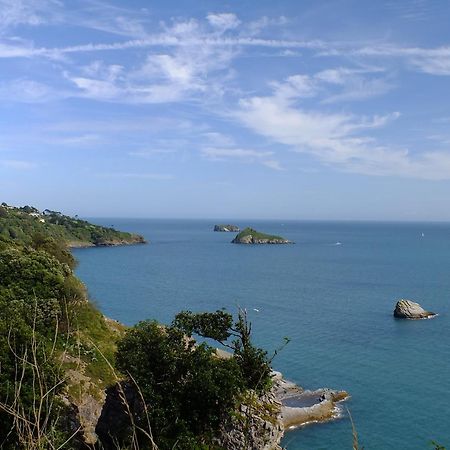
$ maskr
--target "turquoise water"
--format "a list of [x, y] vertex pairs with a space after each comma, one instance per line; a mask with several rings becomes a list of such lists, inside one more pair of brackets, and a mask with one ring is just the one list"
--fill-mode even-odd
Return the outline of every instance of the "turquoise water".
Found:
[[[235, 234], [211, 232], [214, 221], [137, 220], [109, 219], [95, 222], [142, 234], [151, 241], [150, 245], [74, 250], [79, 261], [78, 274], [87, 285], [92, 296], [106, 315], [130, 325], [149, 317], [168, 323], [180, 309], [211, 310], [224, 307], [233, 312], [237, 305], [248, 308], [256, 342], [270, 350], [276, 349], [287, 335], [292, 341], [274, 360], [274, 367], [290, 379], [307, 388], [329, 387], [348, 390], [353, 397], [345, 404], [350, 410], [359, 434], [360, 442], [366, 449], [428, 449], [432, 439], [450, 447], [450, 335], [449, 310], [450, 288], [450, 224], [407, 224], [307, 222], [250, 222], [255, 228], [294, 240], [297, 244], [282, 246], [242, 246], [229, 244]], [[346, 412], [341, 419], [325, 424], [307, 426], [287, 434], [282, 444], [291, 450], [308, 449], [351, 449], [352, 439], [350, 422]], [[392, 310], [398, 298], [409, 298], [420, 302], [425, 308], [440, 313], [434, 320], [402, 321], [393, 319]]]

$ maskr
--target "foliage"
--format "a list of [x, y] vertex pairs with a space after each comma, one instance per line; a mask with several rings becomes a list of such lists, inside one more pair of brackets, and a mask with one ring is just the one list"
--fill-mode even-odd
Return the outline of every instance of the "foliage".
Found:
[[57, 397], [63, 388], [63, 377], [53, 357], [54, 347], [50, 346], [50, 341], [36, 330], [36, 321], [31, 325], [24, 321], [20, 310], [14, 302], [9, 302], [2, 299], [0, 303], [0, 448], [5, 449], [39, 449], [47, 448], [65, 440], [67, 434], [59, 422], [63, 407]]
[[[271, 371], [270, 362], [267, 356], [267, 352], [253, 345], [251, 339], [251, 326], [248, 322], [245, 310], [239, 310], [238, 317], [233, 327], [233, 316], [222, 310], [218, 310], [214, 313], [197, 313], [195, 314], [190, 311], [183, 311], [176, 315], [173, 326], [180, 328], [186, 335], [191, 336], [194, 334], [207, 338], [213, 339], [232, 350], [235, 359], [239, 366], [242, 378], [245, 388], [263, 392], [271, 386]], [[231, 336], [235, 339], [230, 343], [226, 342]]]
[[[239, 367], [235, 359], [219, 359], [213, 355], [214, 350], [206, 344], [196, 345], [192, 339], [187, 339], [183, 331], [175, 327], [164, 327], [153, 321], [144, 321], [132, 328], [118, 345], [117, 366], [121, 371], [128, 374], [138, 385], [148, 406], [149, 418], [152, 425], [153, 436], [161, 449], [172, 448], [176, 442], [178, 448], [198, 448], [208, 442], [211, 435], [218, 427], [222, 420], [231, 414], [239, 394], [242, 390], [242, 381]], [[144, 419], [136, 417], [138, 421]]]
[[223, 343], [230, 337], [233, 323], [233, 319], [232, 315], [222, 310], [218, 310], [214, 313], [208, 312], [195, 314], [190, 311], [183, 311], [177, 314], [172, 324], [173, 326], [182, 330], [186, 335], [191, 336], [195, 334], [213, 339], [221, 343]]
[[[23, 244], [36, 246], [36, 244], [46, 246], [45, 250], [57, 257], [54, 253], [55, 248], [52, 242], [40, 242], [50, 239], [58, 243], [73, 244], [80, 244], [107, 245], [111, 243], [125, 243], [144, 242], [144, 239], [140, 236], [125, 232], [118, 231], [111, 227], [105, 227], [92, 224], [86, 221], [64, 215], [59, 212], [46, 210], [41, 214], [36, 208], [28, 206], [17, 208], [9, 206], [3, 203], [0, 209], [0, 237], [15, 240]], [[62, 255], [58, 250], [59, 256], [70, 259], [67, 254]], [[70, 265], [74, 262], [72, 257], [71, 261], [62, 261]]]
[[249, 227], [247, 227], [238, 234], [235, 239], [239, 240], [240, 239], [250, 235], [255, 239], [259, 239], [264, 240], [262, 239], [273, 240], [284, 240], [284, 238], [279, 236], [266, 234], [261, 232], [259, 232]]
[[[65, 370], [71, 368], [91, 380], [88, 384], [90, 394], [100, 396], [102, 389], [115, 380], [109, 360], [114, 363], [117, 339], [123, 334], [123, 326], [108, 322], [92, 303], [88, 302], [85, 287], [72, 271], [76, 262], [65, 244], [72, 235], [64, 226], [40, 221], [39, 211], [31, 207], [13, 208], [3, 203], [0, 207], [0, 448], [11, 449], [39, 449], [56, 448], [69, 437], [66, 429], [69, 416], [59, 397], [64, 393], [72, 401], [73, 383]], [[71, 448], [68, 443], [64, 448]]]

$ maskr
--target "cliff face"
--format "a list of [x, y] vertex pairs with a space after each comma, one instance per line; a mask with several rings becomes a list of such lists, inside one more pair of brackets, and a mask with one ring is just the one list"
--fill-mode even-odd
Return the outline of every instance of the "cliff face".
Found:
[[284, 434], [284, 428], [281, 417], [281, 403], [277, 400], [274, 389], [262, 396], [258, 396], [254, 393], [249, 393], [243, 401], [231, 422], [223, 426], [214, 443], [223, 448], [229, 450], [257, 449], [260, 450], [281, 450], [280, 442]]

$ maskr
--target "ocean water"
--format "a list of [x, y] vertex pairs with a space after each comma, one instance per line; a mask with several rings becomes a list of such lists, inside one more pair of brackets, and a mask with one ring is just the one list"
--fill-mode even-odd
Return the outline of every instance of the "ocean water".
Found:
[[[91, 296], [106, 315], [130, 325], [149, 317], [168, 324], [177, 312], [183, 309], [198, 311], [226, 308], [232, 313], [239, 306], [247, 308], [252, 323], [256, 343], [272, 351], [281, 345], [285, 336], [292, 340], [273, 361], [274, 368], [305, 388], [327, 387], [347, 390], [352, 398], [344, 404], [350, 411], [364, 449], [428, 449], [432, 439], [450, 448], [450, 224], [325, 222], [282, 222], [235, 221], [240, 226], [250, 225], [265, 232], [279, 234], [294, 241], [295, 245], [269, 246], [243, 246], [229, 244], [235, 234], [211, 232], [215, 221], [92, 219], [97, 223], [142, 234], [150, 241], [150, 245], [79, 249], [73, 251], [80, 262], [77, 272], [88, 287]], [[311, 449], [352, 449], [351, 424], [346, 410], [340, 419], [324, 424], [312, 424], [287, 433], [282, 444], [290, 450]], [[408, 298], [419, 302], [427, 309], [438, 312], [439, 316], [432, 320], [402, 321], [393, 319], [392, 312], [398, 298]]]

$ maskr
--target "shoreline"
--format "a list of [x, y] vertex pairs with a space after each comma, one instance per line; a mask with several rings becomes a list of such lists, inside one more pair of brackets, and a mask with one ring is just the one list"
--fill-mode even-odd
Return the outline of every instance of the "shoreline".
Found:
[[280, 403], [280, 415], [279, 420], [286, 432], [314, 423], [323, 423], [342, 418], [341, 409], [338, 404], [347, 400], [351, 397], [346, 391], [340, 391], [327, 388], [320, 388], [312, 391], [304, 389], [292, 382], [285, 379], [282, 373], [274, 371], [274, 385], [273, 389], [275, 398]]
[[91, 242], [79, 241], [71, 241], [67, 243], [68, 248], [71, 249], [93, 248], [112, 247], [127, 246], [144, 244], [148, 244], [150, 242], [143, 240], [144, 241], [135, 240], [137, 241], [128, 242], [126, 241], [108, 242], [97, 244]]

